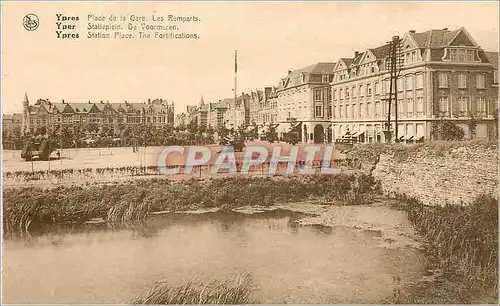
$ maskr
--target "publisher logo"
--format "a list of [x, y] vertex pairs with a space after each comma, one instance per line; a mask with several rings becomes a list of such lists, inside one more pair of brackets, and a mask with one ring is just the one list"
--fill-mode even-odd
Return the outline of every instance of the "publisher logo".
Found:
[[39, 19], [37, 15], [30, 13], [31, 14], [27, 14], [23, 19], [23, 25], [25, 29], [29, 31], [33, 31], [37, 29], [39, 25]]

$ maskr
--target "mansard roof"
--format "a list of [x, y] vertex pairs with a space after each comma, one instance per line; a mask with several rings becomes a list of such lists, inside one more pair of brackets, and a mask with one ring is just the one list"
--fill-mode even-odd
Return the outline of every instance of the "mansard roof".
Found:
[[312, 82], [311, 75], [332, 74], [337, 63], [331, 62], [319, 62], [300, 69], [297, 69], [289, 72], [287, 76], [281, 79], [278, 89], [283, 89], [287, 87], [291, 87], [309, 83]]
[[467, 40], [469, 44], [478, 47], [477, 43], [474, 40], [464, 27], [455, 30], [441, 29], [433, 29], [420, 33], [411, 32], [409, 33], [414, 39], [417, 43], [420, 48], [442, 48], [450, 45], [459, 38], [462, 40]]
[[499, 52], [495, 52], [488, 51], [484, 52], [485, 56], [492, 65], [493, 65], [496, 70], [498, 70], [499, 54]]
[[[108, 107], [114, 111], [124, 111], [130, 113], [142, 112], [147, 109], [153, 109], [159, 113], [166, 112], [170, 106], [158, 103], [152, 103], [148, 104], [144, 103], [130, 103], [126, 102], [122, 103], [112, 103], [106, 102], [92, 103], [89, 101], [88, 103], [56, 102], [51, 102], [46, 99], [38, 99], [35, 105], [29, 105], [28, 108], [30, 114], [36, 114], [43, 110], [52, 113], [77, 113], [79, 114], [92, 112], [97, 113], [104, 111]], [[153, 101], [161, 101], [159, 98]]]

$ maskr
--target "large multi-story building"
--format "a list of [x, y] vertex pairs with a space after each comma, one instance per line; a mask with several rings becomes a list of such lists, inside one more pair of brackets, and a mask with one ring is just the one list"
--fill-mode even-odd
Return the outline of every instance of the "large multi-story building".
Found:
[[250, 124], [250, 105], [251, 95], [243, 93], [237, 98], [235, 103], [234, 98], [227, 98], [216, 102], [212, 102], [205, 104], [203, 97], [197, 105], [188, 109], [189, 117], [196, 121], [198, 125], [206, 128], [209, 127], [216, 129], [223, 126], [236, 129], [240, 126]]
[[277, 111], [278, 132], [280, 136], [289, 131], [296, 124], [301, 135], [302, 142], [308, 142], [321, 143], [330, 140], [331, 95], [330, 86], [334, 71], [335, 63], [324, 63], [320, 62], [301, 69], [290, 71], [280, 82], [276, 91], [277, 95]]
[[52, 102], [47, 99], [38, 99], [34, 105], [30, 105], [27, 94], [23, 102], [22, 129], [24, 133], [33, 133], [39, 128], [44, 127], [48, 130], [52, 130], [57, 129], [64, 125], [71, 126], [79, 125], [84, 126], [94, 125], [99, 129], [104, 127], [113, 128], [115, 135], [122, 129], [127, 126], [144, 124], [156, 127], [174, 124], [174, 105], [162, 99], [148, 100], [147, 102], [141, 103], [111, 103], [102, 101], [98, 103], [72, 103], [63, 101], [59, 103]]
[[2, 116], [2, 136], [5, 138], [16, 137], [20, 137], [22, 132], [22, 114], [18, 113], [13, 113], [15, 114], [10, 114], [8, 115], [6, 114]]
[[[422, 32], [408, 31], [401, 40], [401, 56], [402, 66], [400, 75], [397, 79], [397, 100], [392, 99], [391, 110], [391, 129], [394, 141], [396, 102], [398, 117], [398, 140], [413, 141], [420, 141], [439, 138], [434, 127], [436, 123], [447, 121], [454, 122], [463, 129], [466, 138], [491, 138], [494, 134], [494, 113], [497, 108], [498, 98], [494, 98], [498, 89], [494, 84], [493, 66], [484, 51], [464, 28], [453, 30], [444, 29]], [[386, 68], [390, 46], [386, 45], [360, 52], [355, 52], [353, 57], [339, 59], [335, 67], [331, 87], [333, 99], [332, 111], [333, 139], [349, 138], [361, 142], [371, 142], [386, 141], [384, 132], [388, 118], [388, 97], [390, 85], [389, 72]]]
[[278, 120], [278, 102], [277, 87], [264, 87], [264, 97], [260, 102], [259, 100], [259, 105], [256, 123], [261, 126], [266, 126], [270, 124], [276, 124]]

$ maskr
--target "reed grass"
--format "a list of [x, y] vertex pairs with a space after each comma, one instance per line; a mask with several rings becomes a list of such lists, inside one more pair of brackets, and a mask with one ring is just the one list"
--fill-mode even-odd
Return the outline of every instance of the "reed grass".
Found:
[[193, 281], [180, 286], [172, 286], [166, 281], [162, 281], [155, 283], [151, 289], [145, 293], [140, 295], [130, 302], [130, 304], [153, 304], [157, 305], [164, 304], [251, 304], [250, 295], [251, 291], [250, 284], [250, 279], [248, 275], [241, 275], [232, 281], [216, 281], [209, 283], [201, 283]]
[[399, 206], [407, 212], [408, 217], [422, 237], [424, 243], [424, 247], [430, 261], [430, 269], [440, 271], [439, 275], [432, 282], [420, 283], [409, 289], [410, 294], [403, 298], [399, 297], [398, 303], [431, 303], [435, 304], [448, 303], [498, 303], [498, 199], [488, 195], [483, 195], [468, 204], [460, 205], [450, 205], [431, 207], [425, 206], [416, 199], [403, 197], [400, 198]]
[[25, 233], [37, 228], [59, 223], [79, 223], [96, 218], [100, 218], [108, 222], [144, 222], [150, 212], [167, 211], [179, 211], [213, 207], [228, 209], [245, 206], [269, 206], [279, 203], [306, 200], [313, 198], [328, 199], [349, 204], [361, 204], [369, 193], [375, 192], [373, 178], [366, 175], [327, 175], [315, 174], [282, 179], [229, 177], [204, 180], [196, 179], [175, 182], [157, 178], [102, 185], [59, 187], [50, 189], [34, 188], [9, 188], [4, 190], [3, 206], [3, 218], [4, 234]]

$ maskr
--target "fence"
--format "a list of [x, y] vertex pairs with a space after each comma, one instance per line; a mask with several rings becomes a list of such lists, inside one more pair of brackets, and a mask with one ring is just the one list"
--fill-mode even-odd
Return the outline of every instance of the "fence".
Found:
[[[207, 164], [189, 167], [185, 165], [171, 165], [166, 168], [178, 168], [177, 174], [165, 174], [156, 166], [137, 166], [117, 167], [95, 168], [73, 169], [62, 169], [31, 171], [9, 171], [3, 173], [4, 181], [5, 186], [16, 186], [21, 185], [25, 182], [30, 182], [34, 185], [37, 185], [37, 181], [44, 181], [55, 185], [62, 184], [67, 184], [72, 181], [82, 183], [89, 181], [97, 182], [102, 181], [115, 181], [137, 177], [159, 176], [180, 179], [192, 177], [241, 175], [242, 176], [272, 176], [295, 175], [300, 174], [299, 170], [307, 166], [315, 173], [320, 173], [321, 168], [324, 163], [333, 168], [341, 163], [339, 160], [322, 162], [320, 159], [312, 162], [299, 161], [294, 164], [293, 171], [287, 171], [289, 165], [284, 162], [276, 163], [276, 171], [270, 174], [271, 163], [267, 162], [257, 165], [250, 165], [247, 172], [242, 172], [243, 163], [236, 163], [236, 173], [226, 168], [214, 170], [214, 164]], [[191, 168], [187, 174], [185, 170]]]

